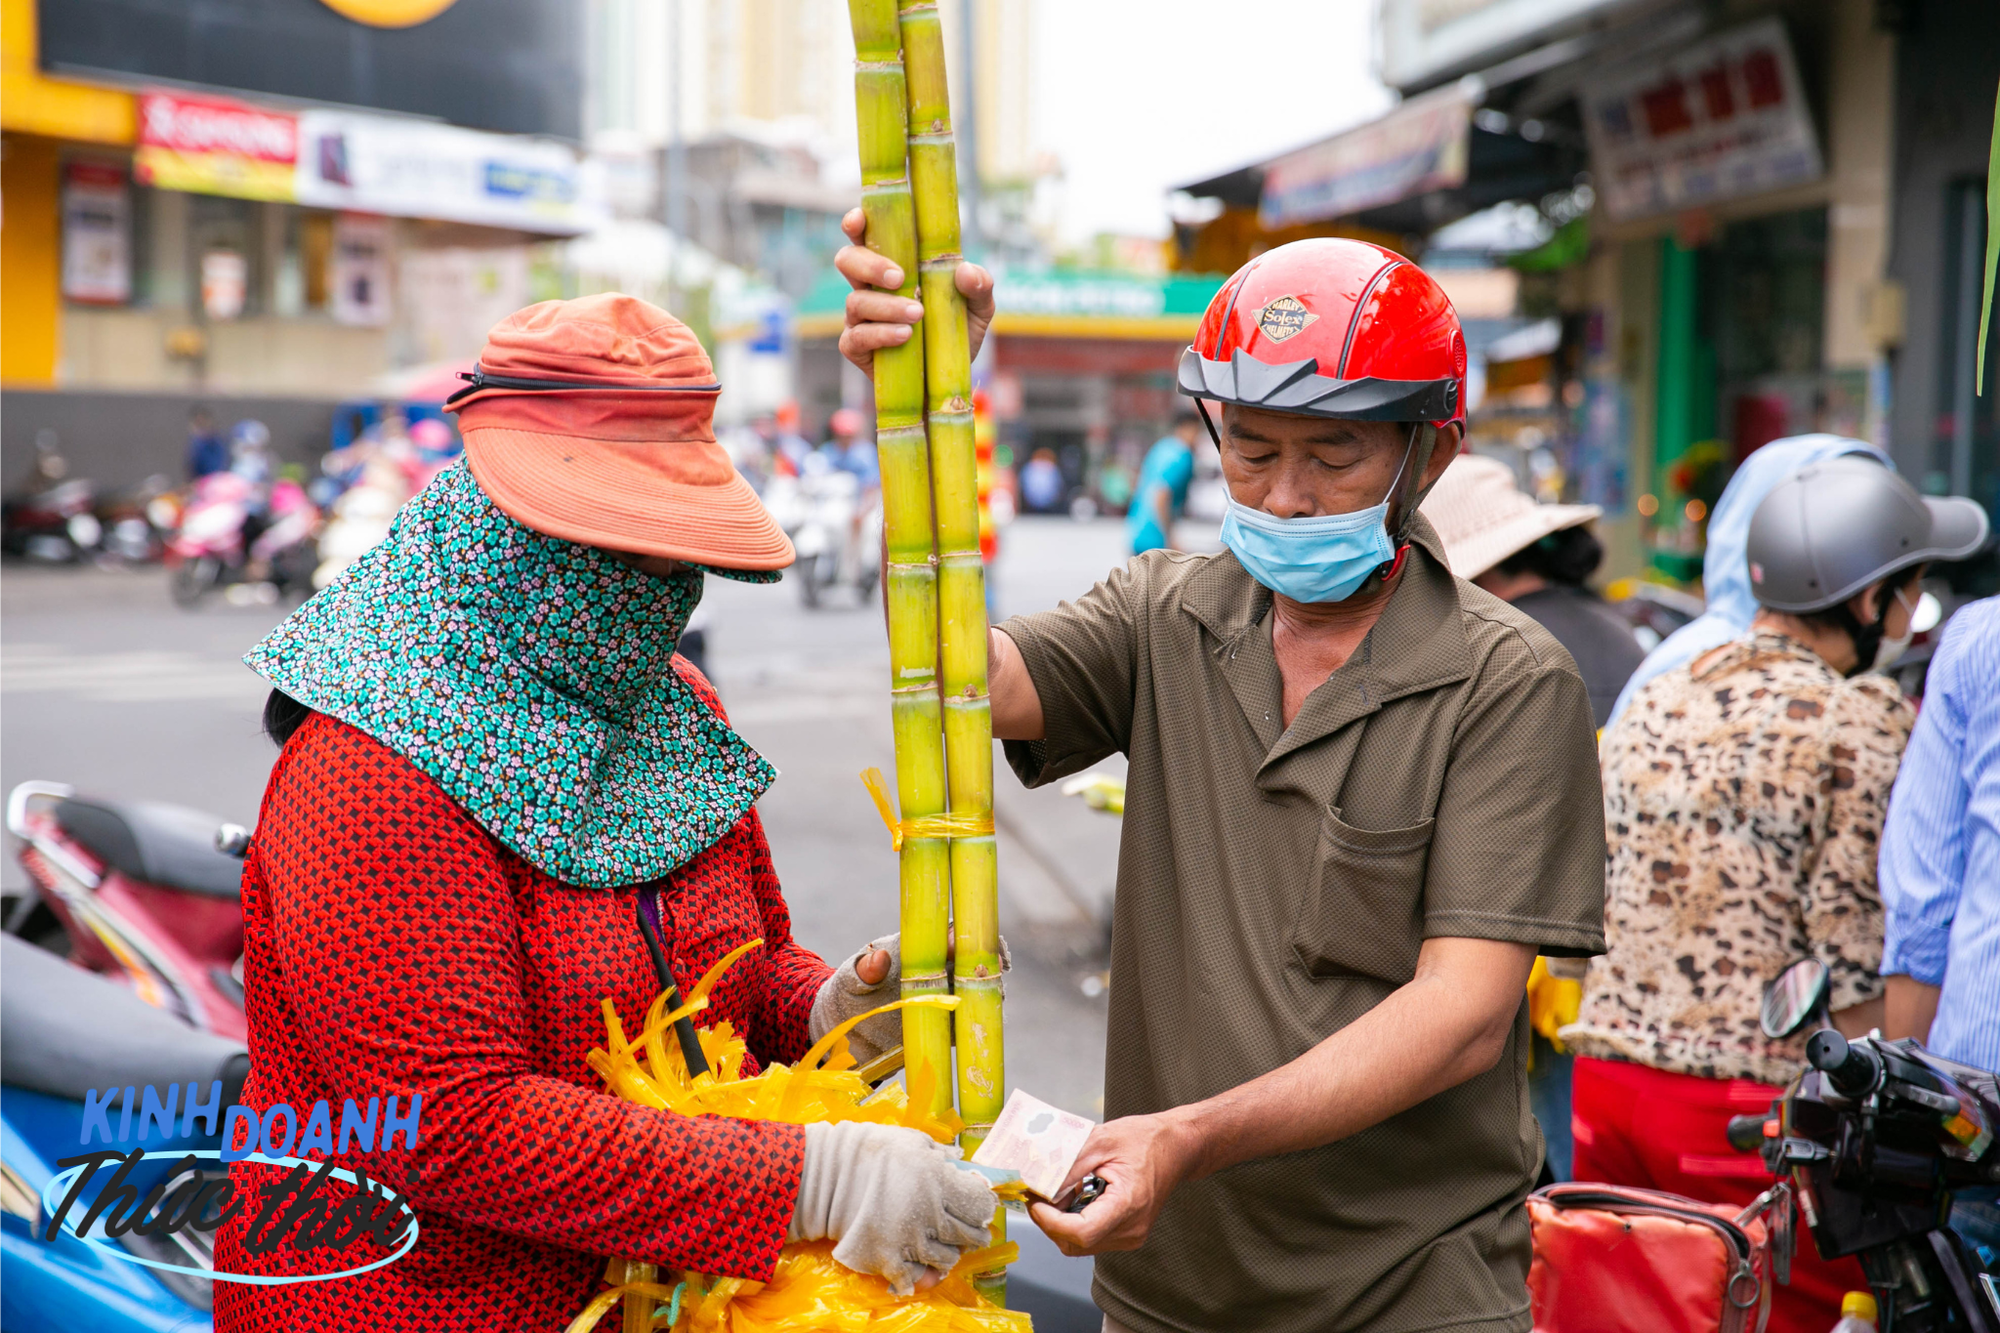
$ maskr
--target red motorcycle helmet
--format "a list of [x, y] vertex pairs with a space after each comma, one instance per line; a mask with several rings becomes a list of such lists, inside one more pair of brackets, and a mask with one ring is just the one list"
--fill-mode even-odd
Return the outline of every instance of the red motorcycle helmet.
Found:
[[1464, 421], [1466, 346], [1456, 312], [1440, 287], [1414, 263], [1382, 247], [1348, 238], [1316, 238], [1289, 243], [1257, 256], [1231, 276], [1208, 305], [1192, 345], [1182, 354], [1178, 377], [1180, 392], [1195, 398], [1292, 414], [1377, 421], [1424, 422], [1435, 428]]

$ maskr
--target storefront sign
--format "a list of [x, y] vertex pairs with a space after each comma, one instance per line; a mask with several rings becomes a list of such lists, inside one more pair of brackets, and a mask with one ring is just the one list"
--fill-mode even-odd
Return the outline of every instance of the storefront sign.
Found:
[[124, 304], [131, 296], [130, 232], [130, 195], [125, 173], [117, 167], [93, 162], [71, 162], [65, 170], [62, 207], [62, 295], [70, 301], [99, 304]]
[[1584, 89], [1583, 101], [1595, 184], [1611, 217], [1620, 220], [1699, 206], [1817, 180], [1823, 169], [1813, 125], [1783, 24], [1774, 17], [1701, 42], [1665, 61], [1616, 71]]
[[1349, 215], [1431, 190], [1457, 186], [1465, 182], [1471, 103], [1454, 85], [1414, 98], [1374, 121], [1273, 160], [1266, 168], [1259, 210], [1260, 223], [1267, 229]]
[[547, 141], [489, 134], [423, 122], [328, 110], [308, 110], [300, 116], [296, 198], [303, 204], [389, 215], [457, 221], [559, 235], [579, 234], [593, 226], [594, 212], [583, 200], [577, 156], [569, 147]]
[[335, 321], [349, 325], [379, 326], [387, 323], [390, 316], [390, 266], [391, 244], [390, 223], [384, 218], [344, 215], [336, 220], [330, 271], [330, 307]]
[[1405, 87], [1425, 81], [1438, 73], [1486, 65], [1535, 38], [1620, 2], [1616, 0], [1379, 0], [1378, 23], [1382, 46], [1382, 79], [1392, 87]]
[[299, 126], [294, 116], [224, 99], [155, 92], [140, 96], [139, 143], [134, 160], [134, 173], [139, 182], [163, 189], [255, 199], [286, 200], [293, 198]]

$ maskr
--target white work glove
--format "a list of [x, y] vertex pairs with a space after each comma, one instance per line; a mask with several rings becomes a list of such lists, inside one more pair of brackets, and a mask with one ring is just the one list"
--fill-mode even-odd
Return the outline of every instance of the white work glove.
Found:
[[987, 1245], [998, 1198], [980, 1175], [960, 1167], [960, 1151], [913, 1129], [863, 1122], [805, 1124], [806, 1146], [800, 1189], [787, 1241], [835, 1240], [834, 1258], [850, 1269], [883, 1277], [898, 1295], [910, 1295], [928, 1270], [942, 1276], [950, 1271], [962, 1252]]
[[[842, 963], [819, 989], [809, 1015], [809, 1036], [814, 1043], [842, 1022], [899, 998], [901, 966], [899, 932], [876, 939]], [[857, 1063], [865, 1064], [902, 1043], [901, 1010], [866, 1020], [848, 1033], [849, 1048]], [[872, 984], [861, 977], [856, 966], [869, 954], [879, 950], [889, 954], [888, 971]], [[1003, 976], [1011, 967], [1011, 957], [1004, 937], [998, 942]]]

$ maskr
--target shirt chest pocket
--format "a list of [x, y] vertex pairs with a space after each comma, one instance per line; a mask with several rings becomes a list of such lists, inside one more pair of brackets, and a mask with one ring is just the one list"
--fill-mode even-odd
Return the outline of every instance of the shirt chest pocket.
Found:
[[1399, 985], [1412, 978], [1423, 938], [1422, 919], [1425, 869], [1435, 821], [1431, 818], [1409, 827], [1385, 830], [1359, 829], [1345, 822], [1336, 808], [1323, 819], [1313, 871], [1294, 931], [1293, 948], [1309, 975], [1316, 977], [1364, 975]]

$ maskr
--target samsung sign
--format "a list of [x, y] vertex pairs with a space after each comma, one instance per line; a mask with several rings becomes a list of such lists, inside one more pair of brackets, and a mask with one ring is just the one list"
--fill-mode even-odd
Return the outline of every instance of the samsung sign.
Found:
[[583, 94], [583, 5], [575, 0], [480, 0], [440, 5], [434, 0], [224, 0], [37, 0], [40, 62], [45, 70], [130, 86], [173, 84], [404, 113], [494, 132], [580, 138]]

